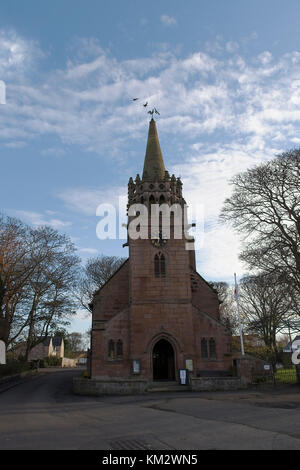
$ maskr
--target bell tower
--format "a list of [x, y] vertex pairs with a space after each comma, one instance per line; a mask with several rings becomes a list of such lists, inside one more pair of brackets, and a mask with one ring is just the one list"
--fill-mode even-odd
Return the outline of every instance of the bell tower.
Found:
[[[166, 170], [158, 136], [155, 120], [152, 118], [149, 124], [149, 130], [142, 179], [138, 174], [134, 180], [130, 178], [128, 186], [128, 209], [134, 204], [142, 204], [149, 214], [144, 226], [139, 228], [148, 238], [131, 239], [129, 234], [128, 239], [131, 276], [131, 301], [152, 301], [158, 298], [171, 300], [175, 297], [186, 300], [190, 299], [190, 284], [189, 280], [190, 258], [189, 250], [186, 250], [185, 228], [184, 224], [185, 210], [185, 201], [182, 194], [182, 183], [180, 178], [176, 178], [174, 174], [170, 177], [169, 172]], [[162, 216], [158, 216], [158, 226], [151, 230], [151, 219], [153, 222], [153, 204], [158, 211], [164, 205], [168, 213], [169, 229], [165, 231], [162, 222]], [[132, 220], [134, 216], [129, 216], [128, 225]], [[177, 205], [178, 213], [173, 212]]]

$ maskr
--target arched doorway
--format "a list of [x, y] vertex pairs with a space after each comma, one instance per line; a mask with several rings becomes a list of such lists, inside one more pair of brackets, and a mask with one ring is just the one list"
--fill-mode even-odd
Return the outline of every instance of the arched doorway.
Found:
[[153, 349], [153, 380], [168, 380], [170, 381], [175, 380], [175, 362], [174, 351], [172, 346], [166, 339], [160, 339], [155, 345]]

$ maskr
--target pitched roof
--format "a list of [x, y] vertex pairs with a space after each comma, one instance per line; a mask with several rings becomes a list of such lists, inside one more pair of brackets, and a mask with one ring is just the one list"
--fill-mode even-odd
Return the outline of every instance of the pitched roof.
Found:
[[163, 180], [165, 176], [165, 167], [164, 163], [161, 149], [157, 132], [156, 123], [153, 118], [152, 118], [149, 124], [149, 128], [145, 159], [144, 162], [143, 176], [143, 180]]
[[53, 346], [61, 346], [63, 341], [63, 339], [64, 338], [60, 337], [57, 336], [52, 339]]
[[296, 336], [292, 341], [292, 342], [290, 341], [287, 345], [283, 347], [283, 350], [289, 350], [287, 349], [291, 350], [292, 345], [294, 341], [300, 341], [300, 335]]

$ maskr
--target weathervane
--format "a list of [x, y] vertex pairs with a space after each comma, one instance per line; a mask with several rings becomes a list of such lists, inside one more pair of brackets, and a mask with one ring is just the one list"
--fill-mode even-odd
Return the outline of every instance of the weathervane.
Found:
[[152, 117], [153, 119], [153, 115], [154, 113], [160, 115], [160, 114], [156, 108], [155, 107], [150, 111], [148, 111], [148, 115], [149, 113]]
[[[160, 115], [159, 111], [154, 107], [153, 109], [148, 111], [147, 113], [151, 115], [153, 119], [153, 115], [156, 114]], [[148, 101], [146, 101], [142, 106], [146, 109], [148, 105]], [[140, 99], [138, 98], [133, 98], [132, 101], [134, 101], [134, 102]]]

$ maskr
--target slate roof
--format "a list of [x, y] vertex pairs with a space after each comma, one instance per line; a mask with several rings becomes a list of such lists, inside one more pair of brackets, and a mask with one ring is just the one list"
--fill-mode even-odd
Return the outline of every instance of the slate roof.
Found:
[[300, 335], [296, 336], [292, 341], [293, 342], [289, 342], [284, 348], [283, 346], [283, 351], [291, 351], [292, 343], [295, 341], [300, 341]]
[[64, 338], [60, 337], [56, 336], [57, 337], [52, 338], [52, 342], [53, 346], [58, 347], [62, 345], [63, 339]]

